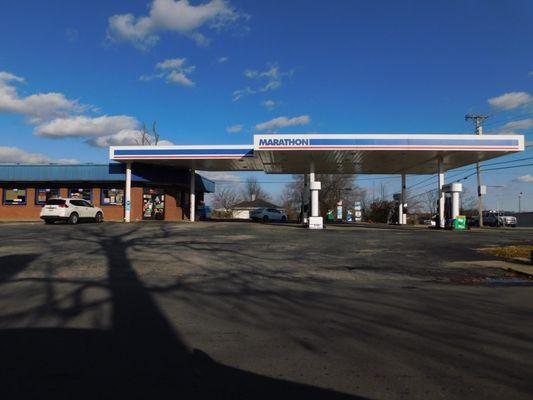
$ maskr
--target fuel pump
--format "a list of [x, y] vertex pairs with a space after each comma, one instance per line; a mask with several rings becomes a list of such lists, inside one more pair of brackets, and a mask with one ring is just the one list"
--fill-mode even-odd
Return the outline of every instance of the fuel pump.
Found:
[[458, 226], [464, 225], [464, 221], [465, 217], [460, 215], [460, 194], [462, 191], [462, 183], [452, 183], [450, 184], [444, 185], [442, 189], [444, 193], [445, 197], [445, 207], [444, 211], [445, 219], [445, 227], [447, 228], [464, 229]]
[[402, 204], [402, 193], [393, 194], [394, 205], [394, 209], [391, 216], [391, 221], [390, 223], [394, 224], [398, 224], [402, 225], [407, 223], [407, 204], [405, 203]]

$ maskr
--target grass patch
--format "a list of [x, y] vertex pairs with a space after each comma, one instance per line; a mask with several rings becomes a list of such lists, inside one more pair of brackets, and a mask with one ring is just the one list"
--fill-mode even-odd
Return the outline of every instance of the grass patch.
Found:
[[530, 259], [531, 252], [533, 251], [533, 245], [521, 245], [517, 246], [511, 246], [493, 247], [489, 248], [481, 249], [481, 251], [499, 257], [511, 259], [514, 258], [521, 258]]

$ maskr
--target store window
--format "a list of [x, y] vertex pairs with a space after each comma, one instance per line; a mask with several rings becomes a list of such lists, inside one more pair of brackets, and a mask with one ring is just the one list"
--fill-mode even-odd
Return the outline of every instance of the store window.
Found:
[[36, 196], [35, 203], [39, 205], [43, 205], [46, 204], [46, 201], [52, 198], [56, 198], [60, 197], [60, 189], [58, 188], [38, 188], [40, 189], [36, 189]]
[[117, 189], [113, 188], [109, 189], [105, 188], [101, 190], [101, 205], [124, 205], [124, 189]]
[[92, 201], [92, 189], [76, 188], [73, 188], [69, 189], [69, 197], [72, 198], [78, 198], [86, 200], [90, 202]]
[[3, 205], [26, 205], [26, 189], [12, 188], [4, 188]]

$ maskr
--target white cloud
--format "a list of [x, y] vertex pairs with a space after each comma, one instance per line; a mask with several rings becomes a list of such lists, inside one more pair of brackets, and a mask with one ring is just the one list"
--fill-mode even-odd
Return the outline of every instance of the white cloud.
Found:
[[91, 137], [108, 136], [113, 135], [123, 130], [133, 130], [137, 128], [139, 124], [135, 118], [126, 115], [110, 116], [103, 115], [99, 117], [73, 116], [54, 119], [37, 127], [34, 132], [37, 135], [52, 138], [79, 137]]
[[176, 58], [172, 59], [168, 59], [163, 61], [156, 64], [156, 68], [159, 69], [178, 69], [183, 67], [186, 62], [186, 58]]
[[187, 77], [183, 72], [172, 71], [168, 74], [166, 78], [168, 83], [169, 82], [179, 84], [183, 86], [194, 86], [195, 84], [192, 80]]
[[229, 133], [238, 133], [242, 131], [243, 127], [243, 125], [241, 124], [235, 124], [237, 125], [233, 125], [226, 128], [226, 131]]
[[259, 92], [265, 92], [277, 89], [281, 87], [284, 78], [292, 76], [293, 71], [281, 71], [277, 63], [274, 63], [269, 65], [269, 66], [266, 70], [262, 71], [248, 69], [244, 71], [244, 76], [249, 79], [259, 81], [259, 86], [255, 88], [246, 87], [245, 89], [241, 89], [234, 92], [234, 101], [236, 101], [248, 94], [253, 94]]
[[155, 79], [161, 79], [163, 78], [168, 74], [165, 72], [162, 73], [146, 75], [141, 75], [139, 78], [140, 81], [147, 82], [151, 81]]
[[80, 105], [77, 100], [73, 100], [66, 98], [63, 94], [54, 92], [48, 93], [40, 93], [34, 94], [24, 97], [19, 96], [17, 89], [12, 83], [24, 83], [24, 79], [13, 74], [4, 71], [0, 73], [0, 113], [10, 113], [21, 114], [27, 117], [29, 122], [36, 124], [53, 117], [62, 116], [74, 112], [81, 112], [89, 107]]
[[283, 128], [291, 126], [306, 125], [310, 123], [310, 117], [306, 115], [303, 115], [289, 119], [289, 118], [285, 116], [279, 117], [273, 119], [256, 125], [255, 128], [257, 131], [272, 130]]
[[196, 66], [192, 65], [186, 65], [188, 59], [184, 58], [174, 58], [165, 60], [156, 64], [155, 68], [164, 72], [150, 75], [143, 75], [139, 77], [139, 80], [144, 81], [150, 81], [156, 79], [165, 79], [167, 83], [177, 84], [191, 87], [196, 85], [188, 75], [196, 70]]
[[521, 182], [528, 183], [533, 183], [533, 175], [529, 174], [528, 174], [516, 178], [516, 180]]
[[498, 131], [501, 133], [509, 133], [509, 134], [513, 133], [518, 130], [526, 130], [533, 129], [533, 118], [529, 118], [525, 119], [508, 122]]
[[0, 146], [0, 163], [10, 163], [33, 164], [47, 164], [51, 163], [66, 164], [72, 164], [80, 162], [75, 159], [54, 159], [45, 155], [37, 153], [31, 153], [16, 147], [12, 147]]
[[247, 87], [243, 89], [235, 90], [233, 93], [233, 101], [236, 101], [242, 98], [247, 95], [254, 94], [257, 92], [253, 89], [249, 87]]
[[11, 73], [4, 71], [0, 71], [0, 82], [15, 81], [22, 82], [26, 81], [23, 79], [25, 78], [19, 77]]
[[506, 110], [510, 110], [529, 103], [533, 102], [533, 97], [525, 92], [510, 92], [499, 96], [488, 99], [488, 103], [492, 106], [498, 108]]
[[270, 110], [272, 110], [279, 104], [273, 100], [266, 100], [261, 102], [261, 105]]
[[173, 31], [195, 40], [197, 44], [208, 44], [208, 39], [197, 30], [205, 26], [217, 30], [233, 25], [240, 19], [248, 17], [239, 12], [226, 0], [212, 0], [201, 4], [191, 5], [188, 0], [154, 0], [150, 6], [148, 15], [137, 17], [130, 13], [114, 15], [109, 18], [108, 33], [108, 38], [117, 41], [126, 41], [131, 43], [139, 49], [145, 50], [156, 44], [159, 39], [159, 33], [166, 31]]
[[[142, 145], [142, 133], [140, 130], [136, 130], [124, 129], [112, 135], [105, 136], [93, 138], [88, 140], [87, 143], [93, 146], [98, 147], [120, 146], [137, 145]], [[162, 146], [173, 145], [173, 143], [169, 141], [165, 140], [159, 140], [158, 145]], [[147, 138], [150, 143], [155, 143], [155, 137], [149, 134]]]
[[[140, 136], [139, 127], [140, 123], [136, 118], [124, 115], [109, 116], [105, 115], [96, 117], [77, 114], [86, 110], [97, 111], [93, 106], [80, 105], [77, 101], [68, 99], [60, 93], [41, 93], [20, 97], [12, 83], [24, 83], [24, 79], [13, 74], [0, 71], [0, 113], [17, 113], [26, 116], [28, 122], [36, 126], [33, 133], [38, 136], [57, 139], [72, 137], [87, 138], [86, 142], [95, 146], [107, 146], [111, 144], [137, 144], [134, 138]], [[69, 162], [69, 160], [53, 160], [40, 154], [25, 153], [21, 150], [17, 153], [18, 149], [3, 147], [2, 156], [6, 157], [6, 150], [24, 160], [19, 162], [29, 162], [32, 157], [40, 162]], [[171, 142], [161, 140], [158, 144], [163, 145], [173, 144]], [[171, 78], [177, 81], [181, 78], [171, 75], [174, 70], [170, 74]], [[195, 66], [185, 67], [192, 71]], [[185, 81], [184, 84], [190, 84]]]
[[199, 174], [215, 182], [225, 182], [223, 183], [230, 182], [238, 183], [242, 182], [242, 180], [239, 176], [232, 174], [228, 172], [210, 171], [197, 171]]
[[218, 57], [217, 60], [217, 62], [222, 64], [223, 63], [227, 62], [230, 59], [227, 57]]

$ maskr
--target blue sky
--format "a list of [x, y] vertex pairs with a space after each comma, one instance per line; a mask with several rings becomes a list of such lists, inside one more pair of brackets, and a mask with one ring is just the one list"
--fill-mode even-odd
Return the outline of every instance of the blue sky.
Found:
[[[0, 154], [0, 161], [59, 161], [107, 162], [107, 144], [131, 141], [141, 122], [157, 121], [162, 138], [177, 144], [216, 144], [251, 143], [253, 134], [262, 127], [282, 133], [470, 133], [473, 127], [463, 119], [467, 111], [490, 114], [484, 132], [513, 132], [525, 134], [527, 142], [533, 141], [533, 3], [529, 1], [328, 1], [187, 1], [164, 0], [67, 2], [58, 0], [40, 1], [1, 2], [0, 9]], [[518, 192], [523, 192], [523, 208], [533, 210], [533, 167], [526, 167], [486, 172], [484, 182], [493, 187], [486, 199], [488, 207], [516, 209]], [[376, 180], [386, 184], [389, 195], [399, 190], [399, 177]], [[284, 185], [276, 182], [265, 186], [276, 196]], [[291, 177], [260, 176], [260, 181], [284, 181]], [[533, 156], [531, 150], [512, 157], [508, 160]], [[373, 187], [366, 176], [361, 185]], [[469, 185], [475, 182], [473, 176], [464, 182]], [[409, 179], [414, 184], [425, 177]]]

